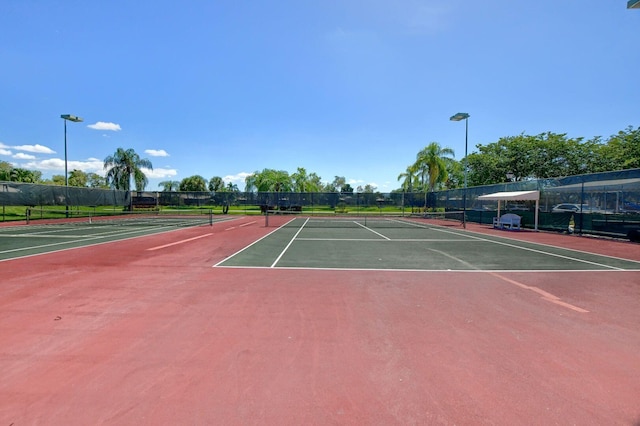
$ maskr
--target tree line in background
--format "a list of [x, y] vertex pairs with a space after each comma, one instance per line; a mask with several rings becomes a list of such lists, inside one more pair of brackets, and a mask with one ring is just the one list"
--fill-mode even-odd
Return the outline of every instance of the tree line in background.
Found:
[[[459, 161], [454, 159], [454, 151], [433, 141], [417, 153], [416, 158], [398, 177], [401, 187], [392, 192], [422, 192], [463, 187], [465, 178], [464, 167], [467, 163], [467, 186], [487, 185], [511, 181], [551, 178], [635, 168], [640, 168], [640, 128], [628, 127], [605, 140], [600, 136], [587, 140], [580, 138], [568, 138], [566, 134], [547, 133], [504, 137], [493, 143], [476, 145], [477, 151]], [[245, 191], [272, 192], [352, 192], [374, 193], [377, 188], [371, 185], [358, 186], [355, 190], [342, 176], [335, 176], [333, 181], [326, 183], [314, 172], [308, 173], [305, 168], [299, 167], [292, 175], [286, 171], [265, 168], [245, 177]], [[142, 169], [153, 169], [152, 163], [147, 159], [143, 159], [132, 149], [118, 148], [116, 152], [104, 159], [105, 177], [75, 169], [69, 173], [68, 182], [69, 186], [130, 190], [132, 179], [137, 191], [143, 191], [148, 184], [148, 180]], [[231, 182], [227, 183], [217, 175], [208, 180], [198, 174], [178, 181], [164, 181], [159, 184], [163, 191], [190, 191], [239, 192], [239, 187]], [[42, 180], [42, 172], [13, 167], [11, 163], [0, 161], [0, 180], [30, 183], [65, 185], [64, 175], [54, 175], [51, 179]]]
[[558, 134], [550, 132], [534, 135], [521, 135], [500, 138], [497, 142], [476, 145], [477, 151], [468, 155], [466, 159], [459, 161], [453, 159], [453, 151], [449, 148], [444, 148], [434, 141], [418, 153], [415, 162], [408, 166], [405, 172], [400, 174], [398, 179], [402, 184], [401, 190], [420, 192], [464, 187], [464, 166], [467, 162], [467, 186], [491, 185], [504, 182], [551, 178], [636, 168], [640, 168], [640, 128], [629, 127], [605, 140], [600, 136], [587, 140], [583, 138], [568, 138], [566, 134]]

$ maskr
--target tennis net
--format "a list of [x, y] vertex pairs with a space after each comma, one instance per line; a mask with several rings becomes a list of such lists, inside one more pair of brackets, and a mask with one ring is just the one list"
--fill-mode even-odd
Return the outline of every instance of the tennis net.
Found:
[[336, 213], [276, 211], [267, 211], [265, 215], [265, 227], [294, 227], [317, 228], [407, 228], [441, 226], [458, 226], [463, 224], [464, 211], [458, 211], [417, 213]]
[[200, 209], [173, 211], [142, 211], [138, 212], [107, 210], [73, 210], [28, 208], [27, 213], [27, 224], [57, 224], [107, 226], [166, 226], [187, 227], [213, 224], [213, 211]]

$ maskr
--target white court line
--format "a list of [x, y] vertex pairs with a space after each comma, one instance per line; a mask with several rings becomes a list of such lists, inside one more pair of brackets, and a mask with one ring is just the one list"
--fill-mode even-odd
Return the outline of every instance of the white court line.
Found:
[[[609, 258], [639, 264], [639, 269], [626, 269], [580, 259], [525, 247], [475, 236], [470, 234], [484, 235], [472, 231], [456, 232], [438, 227], [427, 227], [418, 223], [417, 227], [433, 230], [450, 234], [461, 238], [447, 239], [389, 239], [381, 240], [375, 239], [305, 238], [296, 238], [302, 229], [301, 227], [293, 238], [300, 241], [347, 241], [380, 242], [386, 243], [393, 242], [488, 242], [539, 253], [545, 255], [553, 256], [597, 266], [605, 269], [512, 269], [480, 270], [422, 269], [399, 269], [377, 268], [335, 268], [313, 267], [277, 267], [278, 269], [323, 270], [359, 271], [396, 271], [401, 272], [405, 271], [420, 272], [464, 272], [468, 273], [487, 272], [513, 272], [526, 273], [571, 272], [636, 272], [640, 271], [640, 262], [633, 260], [600, 254], [581, 251], [573, 249], [533, 242], [523, 241], [522, 243], [585, 254], [593, 256]], [[263, 237], [217, 263], [213, 267], [248, 269], [267, 269], [274, 268], [279, 259], [284, 255], [284, 250], [271, 266], [226, 266], [222, 264], [269, 236], [283, 228], [297, 218], [292, 218], [291, 220]], [[286, 251], [293, 241], [292, 239], [287, 246]], [[455, 260], [464, 263], [461, 259]], [[495, 237], [505, 239], [504, 237]]]
[[479, 243], [483, 241], [468, 241], [468, 239], [447, 239], [441, 238], [417, 239], [388, 239], [384, 240], [372, 238], [320, 238], [302, 237], [297, 239], [299, 241], [326, 241], [330, 242], [335, 241], [352, 241], [375, 242], [379, 243], [396, 242], [477, 242]]
[[[172, 228], [174, 229], [169, 229], [162, 231], [140, 235], [133, 235], [129, 237], [97, 242], [90, 244], [84, 244], [73, 247], [62, 248], [55, 250], [8, 258], [4, 259], [0, 259], [0, 262], [6, 262], [14, 260], [62, 252], [70, 250], [81, 249], [95, 246], [103, 244], [116, 243], [142, 237], [155, 235], [163, 233], [180, 231], [182, 228]], [[0, 254], [20, 251], [24, 251], [61, 245], [74, 243], [75, 242], [80, 243], [87, 240], [103, 239], [108, 237], [100, 236], [102, 237], [88, 238], [84, 238], [74, 241], [59, 243], [55, 243], [38, 246], [33, 246], [17, 249], [1, 251]], [[125, 232], [114, 236], [134, 234], [141, 232], [139, 230], [134, 232]]]
[[[223, 267], [219, 265], [232, 258], [248, 249], [254, 245], [278, 231], [295, 219], [291, 219], [291, 220], [283, 225], [255, 241], [229, 256], [217, 263], [212, 266], [213, 267]], [[262, 268], [266, 268], [264, 267], [259, 267]]]
[[[290, 270], [305, 270], [348, 271], [352, 271], [391, 272], [404, 272], [449, 273], [465, 273], [470, 274], [485, 273], [526, 273], [530, 274], [541, 273], [574, 273], [578, 272], [595, 273], [613, 273], [640, 272], [640, 269], [612, 270], [614, 269], [598, 270], [591, 269], [559, 270], [550, 269], [520, 270], [516, 269], [512, 270], [505, 269], [493, 270], [489, 269], [481, 270], [478, 269], [470, 270], [434, 269], [422, 269], [374, 268], [358, 268], [346, 267], [342, 268], [336, 267], [281, 267], [259, 266], [239, 266], [233, 265], [229, 266], [219, 265], [229, 258], [227, 258], [213, 267], [236, 269], [267, 269]], [[443, 285], [447, 284], [443, 282]]]
[[163, 245], [150, 248], [146, 249], [148, 251], [153, 251], [164, 248], [181, 244], [199, 239], [212, 235], [212, 233], [208, 233], [206, 234], [186, 239]]
[[296, 238], [298, 234], [302, 231], [305, 225], [309, 220], [308, 218], [304, 223], [298, 230], [296, 233], [291, 239], [287, 245], [280, 254], [275, 260], [271, 266], [271, 268], [274, 268], [281, 258], [286, 252]]
[[[514, 244], [498, 241], [488, 239], [470, 235], [469, 238], [491, 243], [502, 245], [518, 249], [555, 257], [593, 265], [605, 268], [624, 271], [625, 269], [599, 263], [564, 255], [552, 253], [540, 250], [521, 246]], [[435, 229], [441, 232], [450, 233], [457, 235], [460, 235], [457, 233], [442, 229]], [[561, 247], [549, 246], [562, 250], [571, 250], [569, 249], [565, 249]], [[587, 253], [591, 255], [600, 256], [599, 254]], [[527, 243], [536, 245], [537, 243], [524, 242]]]
[[356, 221], [353, 222], [365, 229], [385, 239], [386, 240], [390, 241], [391, 239], [376, 231]]

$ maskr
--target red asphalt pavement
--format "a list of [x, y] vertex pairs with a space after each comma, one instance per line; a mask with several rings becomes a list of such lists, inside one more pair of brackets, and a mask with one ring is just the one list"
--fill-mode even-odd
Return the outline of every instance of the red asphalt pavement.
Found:
[[[349, 425], [436, 424], [538, 425], [563, 424], [631, 425], [640, 423], [640, 274], [633, 272], [492, 273], [343, 271], [211, 268], [215, 264], [273, 229], [257, 223], [244, 227], [220, 224], [0, 263], [0, 369], [0, 425], [62, 425], [113, 424], [123, 425], [198, 424], [258, 425], [341, 424]], [[499, 234], [509, 236], [640, 260], [640, 244], [524, 232]], [[469, 226], [469, 231], [501, 233], [482, 226]]]

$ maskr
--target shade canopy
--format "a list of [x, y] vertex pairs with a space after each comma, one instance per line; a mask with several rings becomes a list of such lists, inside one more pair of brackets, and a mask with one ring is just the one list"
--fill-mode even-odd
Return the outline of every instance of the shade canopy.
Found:
[[535, 200], [534, 229], [538, 230], [538, 215], [539, 207], [540, 191], [512, 191], [510, 192], [500, 192], [479, 196], [477, 200], [498, 200], [498, 205], [497, 214], [500, 218], [500, 201], [515, 201], [517, 200], [522, 201]]
[[483, 195], [478, 197], [479, 200], [508, 200], [540, 200], [540, 191], [512, 191], [510, 192], [500, 192], [489, 194]]

